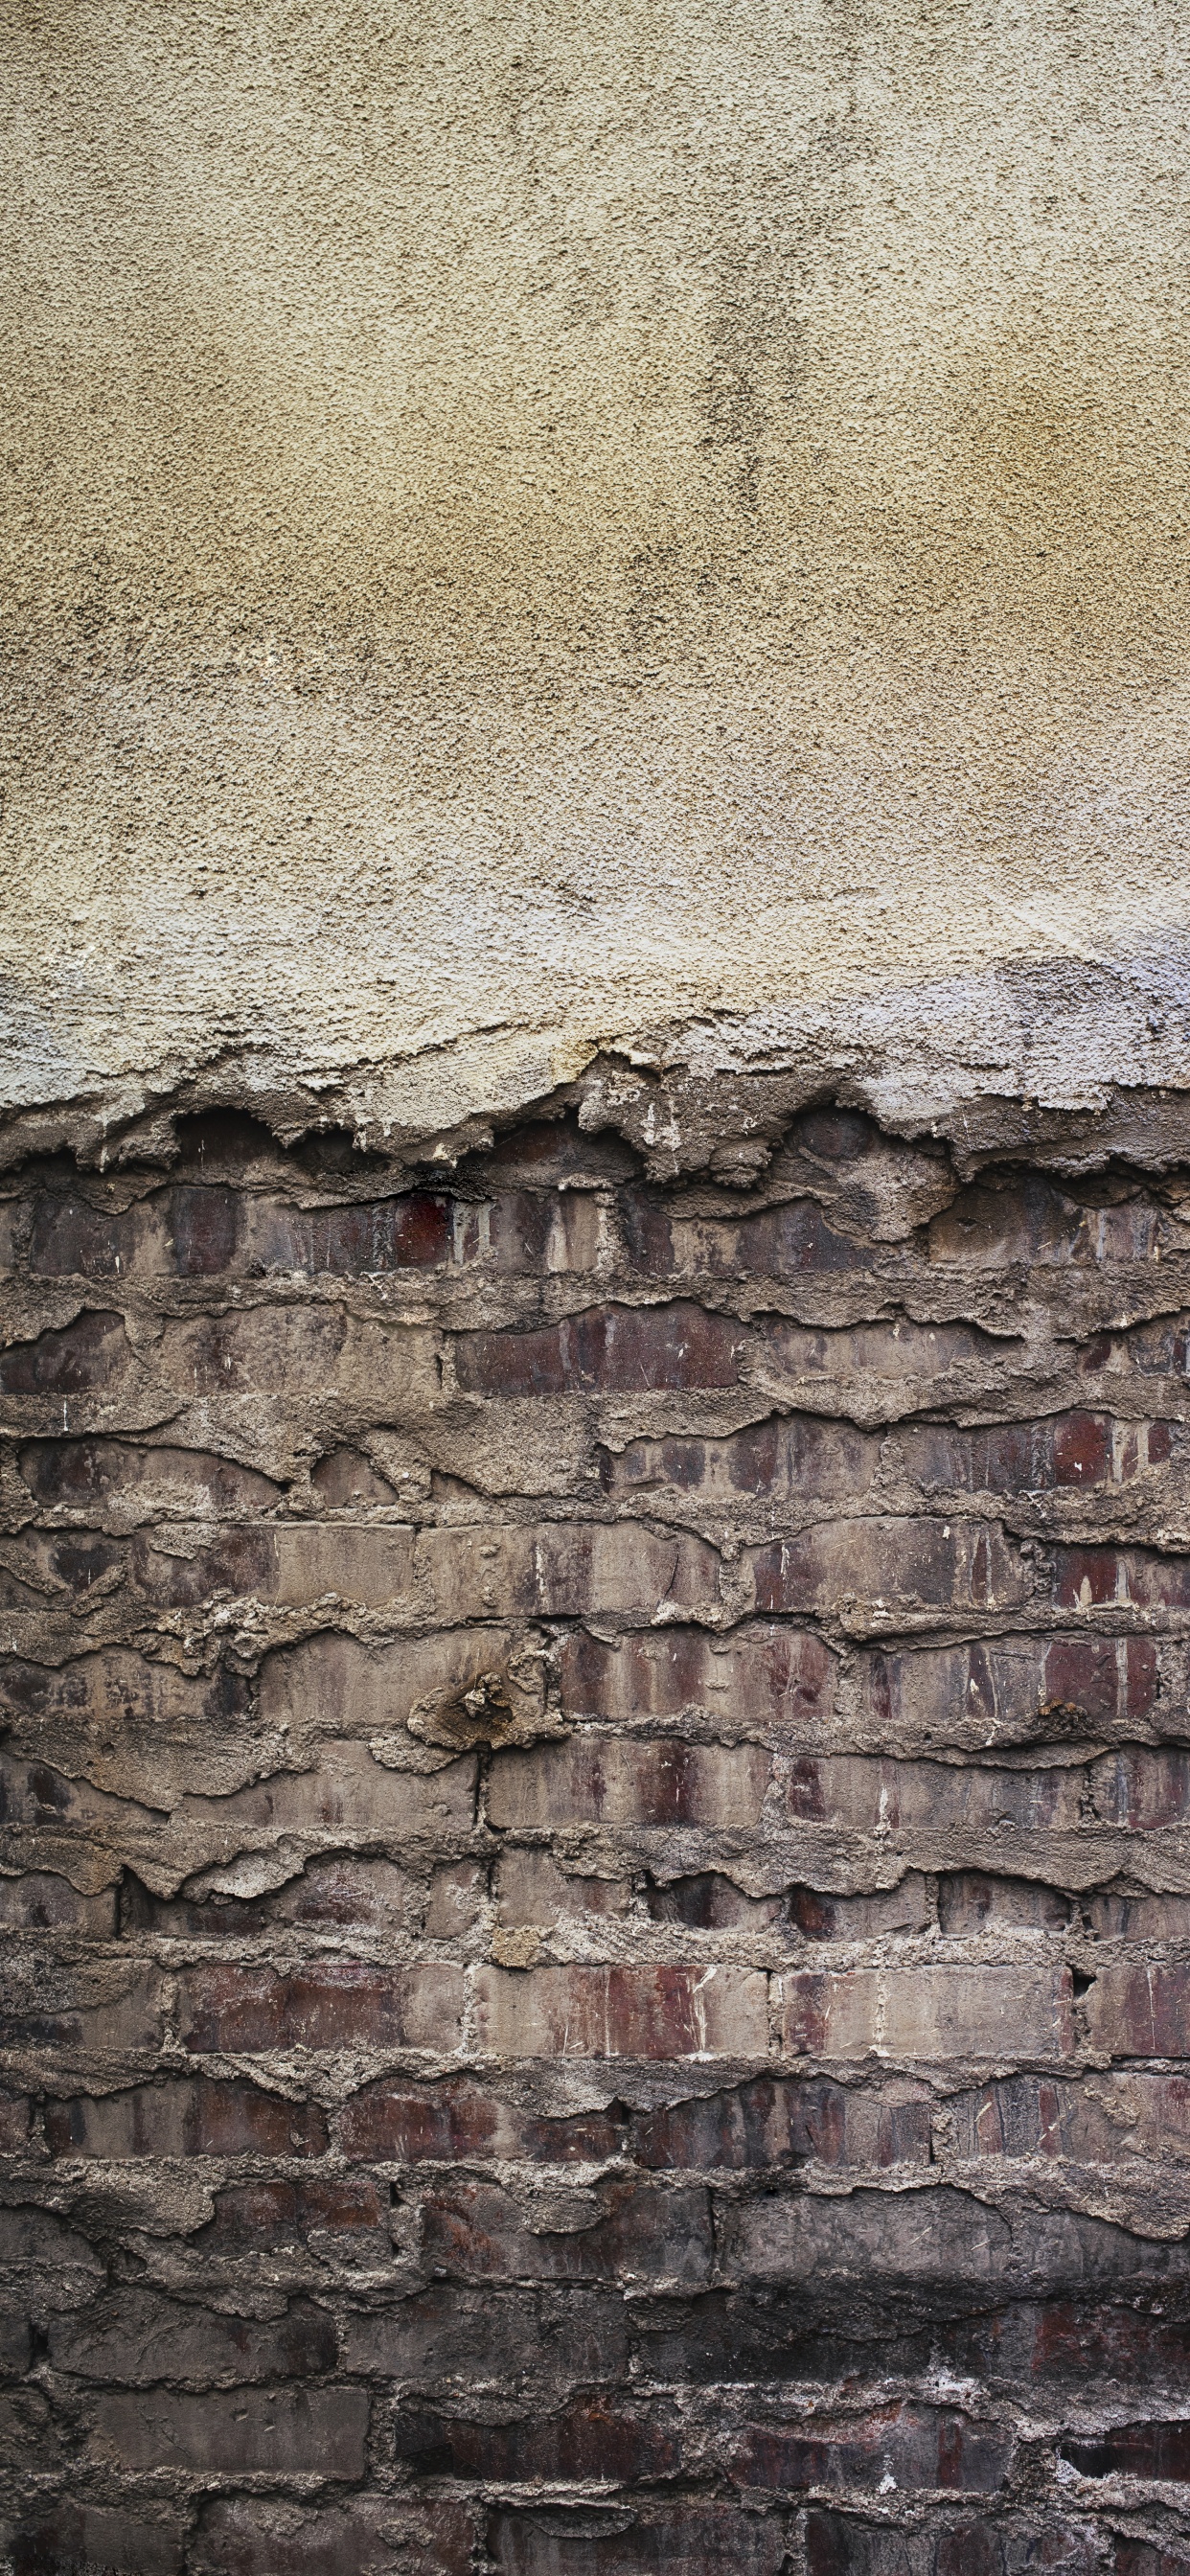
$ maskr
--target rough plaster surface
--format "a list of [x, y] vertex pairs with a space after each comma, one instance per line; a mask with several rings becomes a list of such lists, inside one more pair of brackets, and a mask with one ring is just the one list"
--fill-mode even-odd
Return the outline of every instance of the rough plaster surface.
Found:
[[248, 1096], [289, 1129], [320, 1115], [395, 1140], [539, 1097], [612, 1044], [792, 1063], [912, 1120], [985, 1092], [1093, 1102], [1105, 1084], [1190, 1081], [1185, 1008], [1187, 16], [1168, 0], [1038, 0], [1003, 8], [904, 0], [409, 8], [10, 0], [4, 10], [5, 654], [10, 753], [3, 820], [9, 1111], [71, 1103], [74, 1140], [96, 1150], [149, 1099]]
[[242, 1118], [184, 1121], [173, 1166], [81, 1174], [67, 1155], [31, 1162], [0, 1191], [6, 1345], [0, 1361], [0, 1909], [5, 1955], [0, 2067], [0, 2556], [22, 2576], [1019, 2576], [1174, 2576], [1190, 2562], [1190, 1183], [1185, 1169], [1049, 1174], [1014, 1155], [967, 1180], [944, 1148], [909, 1148], [852, 1111], [791, 1118], [759, 1184], [650, 1180], [642, 1152], [560, 1116], [409, 1189], [389, 1165], [325, 1138], [288, 1152]]

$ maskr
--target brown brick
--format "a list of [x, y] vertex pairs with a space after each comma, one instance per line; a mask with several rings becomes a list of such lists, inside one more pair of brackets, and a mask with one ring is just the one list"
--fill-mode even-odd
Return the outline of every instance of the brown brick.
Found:
[[248, 2401], [236, 2393], [184, 2397], [157, 2390], [101, 2398], [96, 2409], [94, 2443], [98, 2452], [135, 2471], [261, 2472], [352, 2481], [362, 2477], [369, 2411], [366, 2393], [351, 2386], [324, 2390], [260, 2393]]
[[217, 1590], [283, 1604], [324, 1602], [329, 1595], [377, 1607], [409, 1600], [413, 1581], [413, 1531], [406, 1527], [344, 1527], [313, 1522], [226, 1530], [214, 1545], [192, 1550], [182, 1544], [188, 1534], [169, 1531], [142, 1532], [130, 1550], [129, 1569], [135, 1592], [152, 1603], [187, 1607], [210, 1600]]
[[974, 1390], [995, 1387], [1023, 1360], [1023, 1344], [991, 1336], [968, 1324], [868, 1323], [816, 1331], [775, 1318], [767, 1323], [763, 1364], [765, 1383], [782, 1378], [796, 1401], [812, 1410], [842, 1410], [852, 1415], [861, 1406], [870, 1419], [892, 1421], [927, 1404], [940, 1404]]
[[128, 2158], [257, 2154], [306, 2157], [326, 2152], [326, 2119], [318, 2104], [292, 2101], [240, 2081], [174, 2080], [100, 2096], [81, 2095], [45, 2103], [45, 2135], [53, 2155], [123, 2160]]
[[632, 1895], [627, 1880], [567, 1875], [542, 1849], [507, 1847], [496, 1866], [495, 1885], [498, 1923], [503, 1926], [539, 1925], [545, 1928], [562, 1920], [621, 1918], [628, 1910]]
[[121, 1315], [112, 1312], [86, 1310], [71, 1324], [59, 1330], [47, 1330], [34, 1340], [14, 1343], [0, 1356], [0, 1392], [16, 1398], [61, 1399], [115, 1389], [127, 1374], [131, 1359]]
[[340, 2145], [350, 2159], [409, 2162], [499, 2158], [551, 2163], [600, 2162], [618, 2155], [624, 2136], [624, 2117], [598, 2110], [567, 2117], [536, 2116], [516, 2102], [503, 2099], [490, 2084], [467, 2077], [451, 2077], [427, 2084], [401, 2078], [365, 2088], [349, 2100], [337, 2121]]
[[260, 1306], [168, 1324], [156, 1361], [167, 1383], [190, 1403], [264, 1396], [306, 1409], [326, 1400], [344, 1400], [375, 1421], [390, 1421], [432, 1405], [439, 1393], [432, 1334], [419, 1328], [362, 1321], [337, 1304], [309, 1306]]
[[785, 1909], [789, 1921], [805, 1938], [815, 1941], [868, 1939], [896, 1931], [910, 1933], [928, 1930], [933, 1920], [927, 1880], [921, 1871], [907, 1871], [895, 1887], [855, 1896], [839, 1896], [797, 1883], [786, 1890]]
[[600, 1453], [602, 1487], [612, 1495], [642, 1496], [655, 1488], [669, 1488], [715, 1502], [733, 1503], [755, 1498], [773, 1502], [816, 1498], [853, 1501], [866, 1494], [880, 1463], [881, 1439], [845, 1424], [792, 1413], [722, 1438], [670, 1437], [632, 1441], [620, 1454], [604, 1448]]
[[255, 1199], [248, 1210], [241, 1259], [271, 1270], [340, 1277], [363, 1277], [440, 1265], [451, 1257], [453, 1238], [451, 1202], [440, 1195], [417, 1191], [383, 1199], [304, 1209], [280, 1200]]
[[205, 2232], [205, 2240], [213, 2249], [264, 2256], [330, 2240], [342, 2240], [348, 2260], [385, 2258], [389, 2251], [389, 2203], [385, 2188], [372, 2177], [307, 2175], [296, 2180], [264, 2179], [228, 2185], [214, 2194], [214, 2214]]
[[114, 1888], [92, 1896], [80, 1894], [62, 1877], [33, 1871], [20, 1877], [0, 1880], [0, 1925], [12, 1930], [72, 1931], [89, 1940], [105, 1941], [115, 1936], [116, 1901]]
[[418, 2473], [522, 2482], [539, 2480], [625, 2482], [673, 2476], [683, 2460], [679, 2428], [655, 2402], [651, 2409], [630, 2399], [620, 2401], [589, 2394], [553, 2416], [535, 2410], [531, 2416], [502, 2424], [437, 2413], [411, 2405], [402, 2407], [395, 2426], [395, 2454]]
[[233, 1790], [259, 1766], [261, 1743], [252, 1722], [250, 1688], [240, 1676], [221, 1668], [209, 1678], [192, 1678], [173, 1667], [119, 1648], [78, 1657], [55, 1670], [9, 1657], [0, 1661], [0, 1676], [15, 1750], [36, 1750], [42, 1769], [58, 1762], [66, 1774], [84, 1771], [98, 1789], [139, 1799], [146, 1805], [174, 1804], [187, 1789]]
[[939, 1926], [945, 1935], [972, 1936], [987, 1928], [1005, 1926], [1053, 1931], [1061, 1930], [1072, 1921], [1073, 1901], [1057, 1890], [1030, 1881], [978, 1872], [960, 1872], [940, 1877], [938, 1889]]
[[708, 2277], [713, 2254], [707, 2192], [690, 2184], [648, 2187], [630, 2181], [600, 2185], [593, 2225], [538, 2230], [528, 2225], [518, 2200], [494, 2183], [460, 2177], [443, 2181], [421, 2199], [422, 2254], [437, 2274], [465, 2281], [598, 2281], [618, 2279], [654, 2290], [667, 2281], [683, 2289], [703, 2286]]
[[997, 1525], [977, 1520], [889, 1519], [832, 1521], [751, 1554], [757, 1609], [762, 1612], [818, 1612], [838, 1607], [852, 1597], [872, 1609], [1007, 1609], [1029, 1598], [1030, 1572]]
[[630, 2155], [648, 2169], [757, 2170], [777, 2169], [810, 2159], [832, 2166], [928, 2163], [930, 2156], [930, 2099], [905, 2087], [859, 2092], [829, 2082], [760, 2077], [728, 2090], [637, 2115], [633, 2123]]
[[350, 1962], [327, 1962], [285, 1975], [232, 1965], [189, 1968], [179, 1978], [180, 2029], [184, 2046], [192, 2052], [227, 2051], [257, 2053], [300, 2046], [317, 2050], [411, 2045], [453, 2051], [459, 2044], [465, 1988], [461, 1975], [450, 1967], [426, 1964], [410, 1971]]
[[205, 2504], [186, 2560], [190, 2576], [391, 2576], [398, 2567], [402, 2576], [471, 2576], [473, 2516], [467, 2505], [384, 2496], [353, 2498], [338, 2509], [287, 2506], [259, 2497], [215, 2497]]
[[923, 1485], [970, 1493], [1018, 1494], [1065, 1490], [1086, 1491], [1129, 1483], [1146, 1469], [1166, 1465], [1172, 1453], [1173, 1426], [1167, 1421], [1127, 1421], [1102, 1413], [1074, 1410], [1042, 1421], [999, 1424], [970, 1429], [944, 1424], [909, 1427], [898, 1436], [907, 1471]]
[[752, 2428], [734, 2452], [733, 2473], [744, 2483], [783, 2492], [826, 2487], [878, 2488], [890, 2477], [898, 2488], [993, 2493], [1006, 2483], [1013, 2449], [1011, 2433], [994, 2421], [976, 2419], [954, 2408], [934, 2408], [907, 2403], [887, 2406], [870, 2415], [815, 2426], [812, 2432], [794, 2431], [781, 2425]]
[[82, 2379], [121, 2386], [150, 2386], [163, 2380], [200, 2386], [320, 2377], [336, 2368], [339, 2342], [331, 2315], [311, 2301], [295, 2298], [280, 2316], [259, 2321], [173, 2301], [154, 2291], [124, 2286], [81, 2316], [59, 2320], [50, 2327], [49, 2352], [54, 2366]]
[[789, 1767], [784, 1799], [790, 1817], [827, 1822], [855, 1831], [907, 1828], [945, 1829], [960, 1826], [983, 1831], [1006, 1823], [1033, 1830], [1074, 1831], [1079, 1826], [1085, 1774], [1081, 1769], [1057, 1767], [1032, 1771], [919, 1761], [882, 1760], [868, 1755], [809, 1756], [799, 1756]]
[[529, 1529], [484, 1524], [470, 1530], [442, 1529], [425, 1534], [419, 1549], [434, 1599], [436, 1617], [445, 1622], [522, 1614], [557, 1617], [622, 1612], [653, 1617], [661, 1605], [712, 1609], [718, 1604], [718, 1551], [686, 1533], [657, 1535], [629, 1522], [610, 1526], [571, 1521]]
[[647, 1741], [588, 1736], [495, 1757], [489, 1782], [488, 1813], [494, 1826], [542, 1826], [589, 1822], [615, 1824], [744, 1826], [758, 1823], [769, 1769], [769, 1757], [762, 1748], [691, 1744], [682, 1740]]
[[1161, 1963], [1106, 1966], [1098, 1972], [1086, 1998], [1087, 2025], [1092, 2047], [1124, 2058], [1153, 2056], [1180, 2058], [1187, 2054], [1187, 2034], [1190, 2029], [1190, 1965]]
[[655, 1306], [601, 1306], [589, 1308], [554, 1326], [523, 1332], [480, 1332], [458, 1336], [453, 1347], [458, 1384], [470, 1393], [511, 1396], [552, 1395], [573, 1392], [616, 1394], [735, 1386], [747, 1336], [738, 1322], [689, 1302]]
[[746, 1717], [755, 1725], [803, 1725], [829, 1716], [834, 1691], [835, 1659], [817, 1636], [790, 1627], [748, 1623], [728, 1639], [708, 1636], [704, 1630], [674, 1626], [657, 1635], [624, 1637], [613, 1644], [579, 1631], [565, 1638], [559, 1655], [563, 1705], [568, 1713], [597, 1715], [613, 1720], [675, 1715], [689, 1708], [705, 1709], [712, 1717]]
[[763, 2055], [768, 2051], [767, 1980], [761, 1973], [714, 1966], [706, 1967], [544, 1967], [528, 1973], [481, 1967], [476, 1980], [478, 2046], [495, 2053], [537, 2057], [573, 2056], [670, 2058], [706, 2054]]
[[20, 1452], [20, 1473], [33, 1496], [47, 1508], [128, 1528], [150, 1519], [211, 1520], [267, 1510], [275, 1505], [282, 1489], [264, 1475], [208, 1453], [165, 1446], [139, 1448], [123, 1441], [91, 1439], [28, 1442]]
[[184, 2543], [182, 2529], [169, 2518], [147, 2510], [140, 2515], [105, 2506], [63, 2501], [41, 2507], [17, 2532], [13, 2554], [14, 2576], [70, 2576], [77, 2570], [118, 2571], [118, 2576], [181, 2576]]
[[82, 1963], [77, 1968], [44, 1953], [30, 1963], [9, 1961], [0, 2026], [3, 2045], [15, 2048], [117, 2052], [159, 2049], [164, 2033], [162, 1975], [155, 1969], [119, 1965], [94, 1970]]
[[487, 2551], [500, 2576], [696, 2576], [770, 2576], [779, 2576], [791, 2562], [785, 2544], [792, 2537], [783, 2517], [743, 2508], [732, 2502], [686, 2502], [645, 2495], [633, 2495], [630, 2520], [619, 2496], [616, 2511], [571, 2507], [501, 2507], [492, 2513], [487, 2524]]
[[515, 1650], [516, 1640], [511, 1631], [492, 1625], [476, 1630], [464, 1628], [375, 1650], [348, 1635], [330, 1631], [297, 1647], [267, 1656], [259, 1679], [262, 1723], [302, 1734], [312, 1728], [326, 1734], [368, 1738], [391, 1735], [403, 1728], [417, 1703], [445, 1692], [467, 1690], [481, 1674], [500, 1668]]
[[1152, 1717], [1160, 1686], [1157, 1649], [1148, 1638], [1063, 1638], [1012, 1637], [952, 1648], [876, 1653], [869, 1658], [864, 1687], [871, 1720], [885, 1733], [891, 1730], [923, 1745], [1027, 1741], [1069, 1731], [1073, 1719], [1084, 1718], [1087, 1731], [1143, 1724]]
[[852, 2059], [868, 2053], [935, 2063], [970, 2056], [1057, 2058], [1074, 2046], [1069, 1971], [968, 1965], [962, 1967], [793, 1973], [783, 1979], [785, 2044], [793, 2052]]

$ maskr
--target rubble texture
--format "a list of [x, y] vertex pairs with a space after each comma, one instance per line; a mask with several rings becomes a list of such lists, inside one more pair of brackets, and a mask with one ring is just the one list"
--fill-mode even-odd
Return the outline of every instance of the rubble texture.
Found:
[[103, 1174], [60, 1155], [22, 1164], [4, 1184], [0, 1649], [4, 1703], [3, 2342], [7, 2552], [15, 2576], [851, 2576], [1169, 2576], [1190, 2562], [1190, 1172], [1176, 1101], [1118, 1102], [1097, 1126], [1036, 1118], [1033, 1139], [894, 1137], [849, 1106], [724, 1098], [713, 1149], [642, 1081], [610, 1115], [614, 1070], [452, 1166], [410, 1171], [329, 1134], [286, 1149], [246, 1117], [179, 1118], [159, 1157]]

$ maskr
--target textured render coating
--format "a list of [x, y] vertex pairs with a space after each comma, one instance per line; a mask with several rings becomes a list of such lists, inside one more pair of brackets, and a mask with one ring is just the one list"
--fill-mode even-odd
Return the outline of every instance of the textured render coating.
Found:
[[693, 5], [200, 6], [135, 0], [7, 0], [3, 14], [6, 778], [2, 855], [10, 1044], [2, 1097], [45, 1137], [47, 1105], [88, 1152], [161, 1097], [252, 1099], [278, 1128], [326, 1117], [394, 1142], [540, 1097], [609, 1045], [669, 1058], [791, 1064], [905, 1120], [987, 1093], [1094, 1104], [1109, 1083], [1190, 1083], [1186, 1017], [1187, 15], [1171, 1], [693, 0]]
[[7, 2459], [0, 2552], [24, 2576], [1030, 2576], [1174, 2576], [1190, 2562], [1190, 1173], [1057, 1176], [1016, 1157], [964, 1178], [944, 1149], [910, 1150], [849, 1110], [790, 1119], [759, 1187], [648, 1178], [642, 1153], [562, 1116], [413, 1187], [332, 1139], [286, 1152], [242, 1118], [184, 1122], [174, 1166], [81, 1175], [67, 1156], [30, 1163], [0, 1197], [7, 1275], [0, 1400], [3, 2022], [0, 2068], [0, 2418]]

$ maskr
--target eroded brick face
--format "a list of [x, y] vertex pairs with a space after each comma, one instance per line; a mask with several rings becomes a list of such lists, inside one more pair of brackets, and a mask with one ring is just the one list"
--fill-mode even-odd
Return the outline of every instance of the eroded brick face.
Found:
[[3, 2551], [22, 2576], [1027, 2576], [1159, 2576], [1190, 2563], [1190, 1245], [1184, 1178], [987, 1166], [971, 1182], [846, 1112], [812, 1112], [749, 1189], [652, 1185], [628, 1146], [546, 1119], [444, 1175], [271, 1144], [245, 1121], [188, 1127], [170, 1171], [28, 1167], [4, 1183], [7, 1325], [0, 1370], [0, 1790]]

